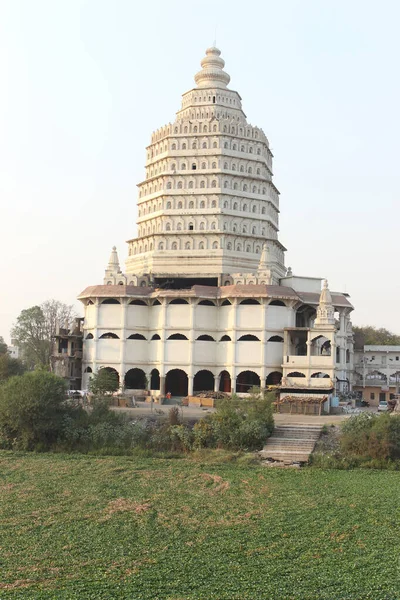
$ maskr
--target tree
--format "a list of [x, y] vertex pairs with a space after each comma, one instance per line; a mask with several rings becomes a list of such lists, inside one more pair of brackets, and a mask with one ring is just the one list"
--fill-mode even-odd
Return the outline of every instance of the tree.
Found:
[[360, 326], [362, 327], [353, 326], [353, 332], [355, 337], [356, 347], [358, 349], [362, 349], [364, 345], [400, 345], [400, 336], [395, 334], [384, 328], [377, 328], [373, 326]]
[[117, 373], [115, 371], [104, 368], [100, 368], [98, 372], [93, 375], [89, 383], [89, 390], [96, 396], [101, 396], [118, 391], [119, 387], [119, 381]]
[[49, 449], [57, 440], [62, 433], [64, 418], [73, 410], [65, 403], [65, 384], [64, 380], [51, 373], [41, 370], [28, 372], [19, 377], [13, 377], [0, 387], [0, 436], [3, 446], [14, 447], [25, 450], [40, 449]]
[[11, 332], [11, 337], [16, 340], [19, 347], [21, 348], [23, 360], [27, 366], [31, 369], [38, 365], [50, 366], [50, 359], [54, 343], [54, 337], [56, 333], [58, 325], [64, 327], [69, 327], [75, 317], [75, 312], [72, 306], [69, 306], [55, 300], [50, 300], [45, 302], [40, 306], [35, 306], [21, 311], [16, 323]]
[[0, 384], [4, 382], [8, 379], [13, 376], [22, 375], [25, 370], [23, 363], [19, 359], [15, 359], [11, 357], [7, 354], [0, 354]]
[[4, 340], [4, 339], [1, 335], [0, 338], [0, 355], [3, 355], [7, 353], [8, 349], [8, 347]]

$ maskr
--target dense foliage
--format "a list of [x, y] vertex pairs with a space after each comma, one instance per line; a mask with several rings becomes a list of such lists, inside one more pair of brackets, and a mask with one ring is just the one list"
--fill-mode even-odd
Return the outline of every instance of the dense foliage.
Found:
[[1, 492], [0, 512], [2, 557], [0, 591], [1, 600], [129, 600], [346, 600], [388, 600], [398, 598], [398, 558], [400, 551], [400, 517], [397, 499], [400, 482], [400, 473], [385, 471], [325, 471], [318, 469], [270, 469], [233, 460], [225, 451], [210, 451], [191, 454], [186, 458], [164, 460], [139, 457], [110, 457], [0, 452]]
[[400, 335], [397, 335], [384, 328], [377, 328], [373, 326], [353, 326], [353, 332], [355, 336], [356, 346], [357, 348], [362, 349], [364, 345], [400, 345]]
[[5, 353], [6, 354], [0, 354], [0, 384], [4, 382], [12, 376], [21, 375], [24, 373], [25, 369], [23, 363], [18, 359], [12, 358], [9, 354]]
[[345, 469], [358, 467], [400, 469], [400, 414], [382, 414], [362, 413], [347, 420], [342, 424], [339, 431], [335, 432], [326, 431], [328, 441], [334, 433], [334, 443], [324, 442], [324, 434], [311, 459], [311, 463], [315, 466], [327, 468], [338, 468]]
[[37, 449], [49, 449], [57, 442], [63, 427], [64, 416], [69, 413], [70, 409], [65, 403], [65, 382], [60, 378], [46, 371], [38, 370], [19, 376], [12, 377], [0, 387], [0, 443], [2, 447], [28, 450]]
[[55, 300], [48, 300], [39, 306], [35, 306], [22, 310], [11, 332], [11, 337], [16, 340], [17, 344], [21, 350], [24, 363], [31, 369], [39, 365], [49, 367], [52, 350], [54, 343], [54, 337], [58, 326], [70, 326], [75, 316], [75, 312], [73, 307]]
[[106, 394], [111, 393], [118, 391], [119, 387], [119, 383], [118, 376], [116, 372], [112, 370], [108, 370], [107, 368], [100, 368], [98, 372], [91, 375], [91, 378], [89, 382], [89, 388], [92, 393], [97, 396], [102, 396]]
[[6, 354], [8, 350], [8, 347], [3, 337], [1, 335], [0, 338], [0, 355]]

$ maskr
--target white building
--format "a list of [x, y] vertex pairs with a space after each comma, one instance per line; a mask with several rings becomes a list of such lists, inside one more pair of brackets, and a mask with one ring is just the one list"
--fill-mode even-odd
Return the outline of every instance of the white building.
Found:
[[139, 185], [138, 212], [138, 237], [128, 241], [128, 260], [122, 273], [115, 246], [105, 272], [104, 285], [89, 287], [78, 296], [85, 306], [83, 367], [84, 388], [91, 373], [102, 367], [113, 368], [118, 372], [122, 386], [133, 389], [144, 388], [181, 395], [210, 389], [245, 392], [252, 386], [279, 382], [283, 376], [283, 388], [294, 393], [332, 393], [336, 388], [347, 389], [351, 384], [353, 340], [349, 315], [353, 308], [346, 294], [330, 293], [326, 284], [321, 292], [321, 278], [296, 277], [284, 265], [284, 248], [278, 239], [279, 213], [279, 193], [272, 181], [272, 156], [267, 138], [262, 130], [247, 123], [239, 94], [227, 88], [230, 79], [218, 49], [210, 48], [201, 62], [202, 70], [195, 75], [196, 87], [185, 93], [175, 121], [156, 131], [147, 150], [146, 177]]
[[393, 398], [395, 394], [399, 394], [400, 382], [400, 346], [394, 345], [365, 345], [362, 350], [356, 350], [354, 354], [354, 389], [362, 393], [363, 399], [367, 401], [371, 406], [377, 406], [380, 401], [387, 401]]

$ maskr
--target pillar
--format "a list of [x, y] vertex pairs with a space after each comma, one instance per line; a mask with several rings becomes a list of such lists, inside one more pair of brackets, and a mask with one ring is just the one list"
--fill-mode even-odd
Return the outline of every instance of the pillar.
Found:
[[217, 392], [219, 391], [220, 381], [220, 377], [219, 375], [214, 377], [214, 391]]
[[164, 375], [160, 375], [160, 396], [165, 396], [165, 381], [166, 377]]
[[194, 379], [193, 375], [188, 375], [188, 396], [193, 396], [193, 387]]
[[120, 369], [119, 367], [120, 375], [120, 386], [123, 391], [124, 387], [124, 378], [126, 370], [125, 360], [126, 350], [126, 332], [127, 316], [128, 298], [122, 298], [121, 301], [121, 312], [122, 310], [121, 319], [120, 348]]

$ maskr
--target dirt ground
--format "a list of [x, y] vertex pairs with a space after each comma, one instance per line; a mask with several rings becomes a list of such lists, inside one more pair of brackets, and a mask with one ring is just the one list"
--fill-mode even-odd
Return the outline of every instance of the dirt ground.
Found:
[[[325, 425], [337, 424], [348, 418], [348, 415], [325, 415], [321, 416], [315, 415], [296, 415], [282, 414], [274, 413], [274, 419], [276, 424], [304, 424]], [[137, 406], [133, 408], [112, 407], [114, 411], [129, 413], [132, 417], [137, 416], [153, 416], [166, 417], [171, 406], [154, 404], [142, 402], [137, 402]], [[180, 409], [183, 420], [197, 420], [214, 411], [212, 408], [200, 408], [192, 406], [185, 407], [180, 407]]]

